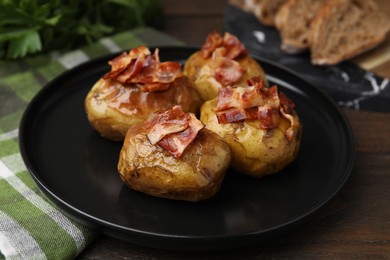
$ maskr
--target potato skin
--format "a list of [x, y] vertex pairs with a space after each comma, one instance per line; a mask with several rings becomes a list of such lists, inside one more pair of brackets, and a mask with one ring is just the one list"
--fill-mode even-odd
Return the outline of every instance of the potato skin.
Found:
[[[206, 127], [221, 136], [223, 140], [227, 142], [230, 146], [232, 151], [232, 157], [231, 166], [238, 172], [256, 177], [261, 177], [278, 172], [292, 162], [296, 157], [300, 146], [301, 136], [301, 126], [299, 123], [299, 128], [291, 143], [285, 138], [285, 130], [290, 126], [290, 122], [281, 116], [278, 127], [268, 131], [260, 128], [258, 120], [253, 120], [235, 123], [219, 124], [213, 108], [217, 105], [217, 98], [204, 103], [201, 108], [201, 114], [200, 119]], [[294, 111], [294, 117], [299, 120], [297, 115]]]
[[120, 153], [118, 168], [122, 181], [128, 186], [133, 189], [153, 196], [177, 200], [196, 201], [208, 199], [215, 195], [219, 190], [230, 162], [231, 158], [231, 154], [230, 147], [216, 134], [205, 128], [200, 131], [195, 139], [186, 149], [180, 158], [176, 159], [168, 152], [157, 145], [151, 145], [141, 124], [130, 127], [126, 136], [123, 147]]
[[[206, 59], [202, 57], [201, 52], [199, 51], [191, 55], [185, 64], [184, 69], [184, 75], [186, 75], [191, 82], [193, 82], [196, 88], [204, 101], [214, 99], [218, 94], [221, 87], [227, 87], [215, 79], [213, 75], [213, 71], [209, 64], [211, 59], [211, 58]], [[264, 70], [262, 68], [254, 59], [248, 55], [237, 60], [242, 67], [243, 67], [245, 71], [240, 80], [229, 86], [233, 87], [245, 84], [248, 79], [254, 76], [258, 76], [266, 82]]]
[[142, 122], [147, 119], [150, 114], [157, 111], [163, 111], [171, 108], [175, 105], [181, 105], [184, 112], [198, 113], [201, 103], [201, 99], [198, 92], [185, 76], [175, 80], [167, 90], [152, 92], [144, 92], [135, 86], [126, 86], [114, 81], [101, 78], [92, 88], [87, 95], [85, 102], [85, 108], [88, 119], [93, 128], [99, 132], [103, 137], [117, 141], [123, 141], [128, 129], [132, 125]]

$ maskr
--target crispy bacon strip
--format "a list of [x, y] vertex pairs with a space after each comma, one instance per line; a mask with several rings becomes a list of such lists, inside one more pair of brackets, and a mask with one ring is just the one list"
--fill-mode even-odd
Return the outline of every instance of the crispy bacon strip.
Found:
[[129, 53], [123, 53], [109, 62], [111, 66], [111, 71], [107, 73], [102, 77], [105, 79], [112, 79], [124, 84], [132, 84], [140, 87], [142, 91], [152, 92], [167, 89], [174, 80], [183, 76], [180, 64], [176, 62], [169, 61], [160, 63], [159, 52], [157, 48], [153, 55], [148, 48], [144, 46], [140, 46], [129, 51]]
[[259, 106], [258, 109], [258, 113], [257, 118], [259, 119], [261, 128], [266, 129], [271, 129], [276, 128], [279, 123], [279, 113], [278, 109], [265, 106]]
[[192, 113], [185, 113], [180, 106], [174, 106], [173, 108], [162, 113], [159, 113], [154, 117], [146, 122], [145, 127], [148, 131], [147, 136], [150, 142], [158, 145], [172, 154], [175, 158], [179, 158], [188, 146], [196, 137], [198, 133], [204, 126]]
[[109, 62], [109, 65], [111, 65], [111, 71], [104, 76], [105, 77], [111, 78], [115, 78], [117, 77], [129, 67], [132, 62], [136, 63], [138, 62], [137, 66], [133, 66], [131, 67], [136, 67], [140, 65], [142, 66], [142, 63], [146, 56], [151, 54], [149, 49], [144, 46], [140, 46], [138, 47], [133, 49], [128, 53], [123, 52], [118, 56]]
[[173, 108], [162, 113], [157, 114], [150, 120], [145, 123], [147, 128], [149, 129], [147, 136], [149, 140], [152, 144], [156, 144], [159, 141], [165, 136], [169, 134], [176, 133], [184, 130], [188, 128], [188, 121], [186, 115], [183, 111], [179, 106], [174, 106]]
[[238, 39], [238, 38], [229, 33], [225, 33], [223, 37], [217, 32], [214, 32], [209, 34], [201, 50], [201, 54], [203, 58], [207, 59], [211, 57], [209, 64], [213, 71], [213, 75], [216, 80], [222, 84], [226, 86], [234, 83], [238, 81], [242, 76], [245, 70], [235, 59], [246, 56], [248, 53], [246, 49], [242, 43]]
[[242, 87], [233, 88], [229, 87], [223, 88], [219, 92], [217, 105], [214, 109], [216, 112], [218, 123], [222, 124], [254, 119], [259, 120], [261, 128], [269, 130], [277, 127], [281, 116], [289, 120], [291, 125], [286, 131], [286, 137], [290, 142], [292, 140], [297, 128], [299, 127], [297, 122], [292, 115], [294, 111], [295, 105], [287, 96], [282, 93], [279, 93], [276, 85], [270, 88], [266, 87], [259, 77], [255, 77], [248, 80], [248, 87]]
[[234, 83], [240, 80], [240, 79], [244, 73], [244, 69], [243, 68], [237, 61], [220, 56], [218, 56], [213, 59], [210, 63], [210, 67], [214, 70], [214, 78], [219, 82], [226, 86]]
[[293, 139], [293, 138], [297, 132], [297, 131], [299, 127], [298, 123], [293, 117], [291, 114], [285, 112], [284, 109], [281, 109], [280, 111], [283, 116], [290, 121], [290, 127], [286, 130], [285, 135], [287, 139], [287, 140], [291, 142]]
[[172, 79], [176, 79], [177, 78], [182, 77], [181, 66], [179, 63], [170, 61], [171, 62], [165, 62], [156, 64], [155, 72], [155, 76], [158, 82], [163, 83], [171, 83]]
[[111, 71], [105, 75], [103, 76], [106, 77], [116, 77], [123, 71], [124, 71], [131, 62], [131, 58], [124, 52], [118, 56], [110, 61], [109, 60], [109, 65], [111, 65]]
[[165, 149], [173, 155], [176, 159], [180, 157], [188, 146], [196, 137], [198, 133], [204, 126], [193, 114], [189, 114], [189, 124], [188, 128], [183, 131], [174, 134], [170, 134], [166, 136], [158, 142], [159, 146]]
[[282, 92], [280, 92], [279, 95], [280, 102], [281, 106], [285, 112], [286, 113], [291, 114], [295, 108], [295, 104]]
[[218, 96], [218, 101], [215, 111], [220, 111], [229, 108], [240, 108], [244, 109], [252, 107], [256, 107], [265, 104], [261, 89], [265, 87], [262, 81], [257, 84], [249, 86], [244, 88], [244, 87], [233, 88], [229, 86], [221, 89]]
[[225, 56], [230, 59], [235, 59], [241, 56], [244, 56], [248, 54], [248, 53], [245, 47], [239, 40], [237, 37], [229, 33], [225, 33], [223, 40], [223, 45], [227, 50], [227, 52]]
[[218, 123], [223, 124], [242, 121], [252, 119], [257, 119], [258, 117], [258, 112], [256, 107], [252, 107], [254, 108], [243, 109], [237, 108], [230, 108], [226, 110], [220, 112], [216, 112]]
[[206, 40], [202, 47], [201, 52], [204, 59], [211, 57], [212, 54], [215, 49], [222, 46], [223, 40], [223, 39], [219, 33], [217, 32], [213, 32], [211, 33], [210, 33], [206, 39]]
[[[247, 55], [248, 53], [245, 47], [239, 40], [236, 36], [226, 32], [223, 37], [217, 32], [212, 32], [207, 37], [205, 42], [202, 47], [201, 52], [202, 56], [206, 59], [211, 57], [216, 50], [220, 48], [224, 48], [224, 56], [232, 60], [237, 58], [243, 56]], [[217, 51], [217, 52], [221, 53], [221, 50]]]

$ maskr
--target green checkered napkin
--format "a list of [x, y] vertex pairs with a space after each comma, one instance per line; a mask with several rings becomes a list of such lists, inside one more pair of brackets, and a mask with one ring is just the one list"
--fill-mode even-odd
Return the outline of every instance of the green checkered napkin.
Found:
[[76, 257], [96, 236], [97, 232], [72, 220], [65, 215], [52, 203], [45, 198], [32, 180], [24, 164], [19, 152], [18, 141], [18, 129], [21, 117], [27, 105], [34, 95], [47, 83], [55, 77], [69, 69], [79, 64], [99, 56], [132, 48], [140, 45], [159, 46], [175, 46], [182, 45], [182, 43], [151, 28], [140, 28], [99, 40], [96, 44], [66, 53], [52, 53], [13, 62], [0, 61], [0, 258], [13, 259], [68, 259]]

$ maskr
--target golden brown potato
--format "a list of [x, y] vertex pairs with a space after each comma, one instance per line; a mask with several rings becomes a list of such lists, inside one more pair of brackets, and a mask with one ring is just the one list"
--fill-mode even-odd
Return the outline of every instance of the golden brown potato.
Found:
[[207, 129], [200, 130], [198, 137], [186, 150], [182, 157], [176, 159], [169, 153], [159, 146], [150, 143], [140, 124], [130, 127], [120, 154], [118, 168], [122, 181], [134, 190], [140, 191], [153, 196], [179, 200], [197, 201], [208, 199], [215, 195], [219, 190], [230, 162], [230, 147], [216, 134]]
[[128, 128], [132, 125], [142, 122], [152, 113], [158, 111], [163, 111], [171, 108], [176, 105], [180, 105], [185, 112], [189, 112], [198, 113], [201, 103], [201, 98], [191, 82], [184, 76], [180, 64], [172, 61], [161, 62], [158, 49], [152, 54], [148, 48], [144, 46], [140, 46], [131, 50], [127, 53], [125, 52], [110, 61], [111, 70], [100, 78], [92, 88], [85, 99], [85, 109], [90, 123], [103, 137], [114, 140], [121, 141], [124, 139]]
[[184, 77], [175, 80], [167, 90], [154, 92], [146, 92], [137, 87], [125, 86], [122, 84], [111, 80], [101, 79], [96, 83], [88, 94], [85, 101], [85, 107], [89, 121], [94, 128], [104, 137], [113, 140], [119, 141], [123, 140], [130, 126], [142, 122], [148, 118], [149, 114], [158, 111], [164, 111], [176, 105], [180, 105], [184, 111], [198, 113], [201, 104], [201, 100], [199, 94], [190, 82]]
[[205, 128], [200, 131], [195, 139], [186, 149], [180, 158], [176, 159], [167, 151], [157, 145], [152, 145], [148, 138], [143, 125], [139, 124], [130, 127], [126, 136], [123, 147], [121, 151], [118, 167], [120, 177], [126, 185], [135, 190], [154, 196], [177, 200], [198, 201], [208, 199], [215, 195], [219, 190], [230, 162], [231, 155], [229, 146], [216, 134]]
[[236, 37], [226, 32], [223, 38], [218, 33], [211, 33], [202, 48], [202, 49], [192, 54], [186, 62], [184, 68], [184, 73], [194, 84], [201, 96], [203, 100], [209, 100], [215, 98], [218, 94], [219, 90], [224, 87], [229, 86], [235, 87], [246, 83], [248, 79], [254, 76], [258, 76], [265, 80], [265, 75], [262, 68], [247, 52], [245, 48]]
[[[284, 168], [296, 158], [300, 146], [301, 136], [301, 126], [298, 117], [294, 110], [291, 117], [294, 121], [294, 129], [290, 133], [291, 127], [291, 121], [281, 115], [275, 128], [269, 129], [265, 129], [261, 127], [258, 119], [252, 119], [229, 123], [219, 123], [215, 110], [218, 102], [217, 98], [206, 102], [202, 105], [200, 119], [207, 128], [215, 132], [225, 141], [230, 145], [232, 152], [232, 158], [231, 165], [238, 172], [256, 177], [260, 177], [278, 172]], [[290, 134], [289, 138], [286, 137], [286, 133]]]

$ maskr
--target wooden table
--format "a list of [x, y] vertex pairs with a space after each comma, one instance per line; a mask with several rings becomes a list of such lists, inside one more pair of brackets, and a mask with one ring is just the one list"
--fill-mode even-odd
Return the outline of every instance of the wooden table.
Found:
[[[277, 240], [247, 248], [215, 252], [178, 252], [142, 247], [105, 236], [101, 236], [81, 255], [80, 259], [202, 259], [240, 259], [285, 258], [326, 259], [333, 258], [390, 259], [390, 113], [378, 113], [343, 109], [352, 126], [356, 140], [357, 152], [355, 164], [351, 177], [338, 196], [302, 227], [286, 235], [283, 240]], [[202, 44], [206, 35], [212, 30], [223, 31], [223, 10], [227, 0], [199, 0], [195, 1], [163, 0], [167, 16], [164, 31], [193, 46], [198, 46]], [[384, 77], [390, 78], [390, 34], [385, 43], [378, 48], [353, 60]], [[376, 0], [382, 9], [390, 16], [390, 1], [384, 0]]]

